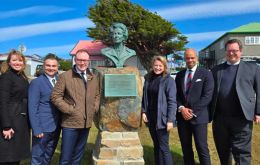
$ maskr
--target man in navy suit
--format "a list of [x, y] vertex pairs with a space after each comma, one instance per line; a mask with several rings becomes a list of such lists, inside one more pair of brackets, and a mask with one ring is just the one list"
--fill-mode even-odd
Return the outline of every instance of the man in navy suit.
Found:
[[53, 155], [57, 145], [60, 133], [59, 118], [59, 112], [51, 102], [50, 100], [51, 94], [57, 78], [58, 66], [58, 62], [57, 57], [53, 54], [49, 54], [45, 57], [43, 66], [44, 68], [44, 73], [37, 78], [31, 81], [29, 88], [28, 94], [29, 104], [29, 117], [32, 129], [33, 136], [32, 139], [32, 150], [31, 165], [51, 165], [51, 159]]
[[220, 161], [222, 165], [232, 165], [232, 152], [235, 164], [244, 165], [249, 165], [251, 161], [251, 145], [253, 121], [254, 119], [256, 123], [260, 123], [260, 68], [256, 65], [241, 61], [242, 47], [242, 42], [236, 39], [231, 39], [225, 43], [226, 56], [227, 62], [216, 66], [212, 70], [213, 75], [215, 82], [215, 86], [214, 93], [211, 105], [211, 114], [213, 118], [213, 135]]
[[176, 77], [177, 97], [178, 111], [176, 115], [178, 131], [183, 153], [183, 159], [185, 165], [195, 165], [194, 154], [192, 148], [192, 135], [194, 136], [195, 144], [198, 154], [201, 165], [211, 165], [209, 151], [207, 141], [207, 127], [209, 120], [209, 113], [208, 106], [211, 100], [214, 88], [214, 82], [212, 74], [209, 70], [204, 69], [197, 66], [198, 58], [194, 49], [187, 49], [184, 54], [184, 58], [186, 63], [187, 69], [181, 71], [177, 73]]

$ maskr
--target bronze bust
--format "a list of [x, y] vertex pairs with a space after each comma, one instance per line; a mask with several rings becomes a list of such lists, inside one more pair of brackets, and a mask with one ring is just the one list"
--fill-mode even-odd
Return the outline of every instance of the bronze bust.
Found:
[[136, 53], [134, 50], [130, 49], [125, 46], [125, 43], [128, 37], [128, 32], [127, 28], [124, 24], [120, 23], [113, 23], [109, 29], [110, 35], [111, 38], [113, 42], [113, 46], [101, 49], [102, 56], [103, 55], [107, 57], [113, 61], [117, 68], [122, 68], [126, 60], [132, 56], [136, 55]]

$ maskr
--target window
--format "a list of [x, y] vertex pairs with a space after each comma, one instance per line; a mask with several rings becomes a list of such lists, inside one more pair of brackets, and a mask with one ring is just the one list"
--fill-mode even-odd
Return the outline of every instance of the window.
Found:
[[245, 45], [260, 45], [260, 36], [246, 36], [245, 39]]
[[220, 43], [220, 49], [224, 49], [224, 41], [223, 39]]

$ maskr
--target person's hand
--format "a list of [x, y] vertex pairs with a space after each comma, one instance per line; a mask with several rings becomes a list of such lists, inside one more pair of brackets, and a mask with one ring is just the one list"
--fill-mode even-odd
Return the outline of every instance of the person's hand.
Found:
[[187, 120], [191, 120], [193, 118], [192, 109], [191, 109], [184, 107], [181, 109], [181, 113], [184, 119]]
[[259, 124], [260, 122], [260, 115], [255, 115], [254, 120], [256, 124]]
[[170, 131], [173, 127], [173, 122], [167, 122], [167, 131]]
[[11, 127], [9, 130], [3, 130], [3, 133], [2, 131], [4, 138], [4, 139], [9, 140], [13, 137], [15, 132], [14, 131]]
[[35, 136], [38, 138], [41, 138], [45, 135], [42, 133]]
[[147, 117], [145, 113], [142, 113], [142, 118], [145, 123], [149, 122], [148, 121]]

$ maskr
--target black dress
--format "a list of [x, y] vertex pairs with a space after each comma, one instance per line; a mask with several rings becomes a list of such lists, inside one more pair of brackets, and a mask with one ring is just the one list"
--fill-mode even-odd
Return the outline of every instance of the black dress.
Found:
[[[1, 130], [0, 139], [0, 162], [14, 162], [19, 161], [26, 158], [29, 158], [30, 154], [30, 131], [28, 122], [27, 109], [27, 95], [28, 87], [29, 83], [24, 77], [13, 70], [10, 70], [0, 76], [0, 126]], [[9, 140], [4, 139], [2, 133], [3, 129], [7, 129], [12, 128], [15, 132], [13, 137]]]

